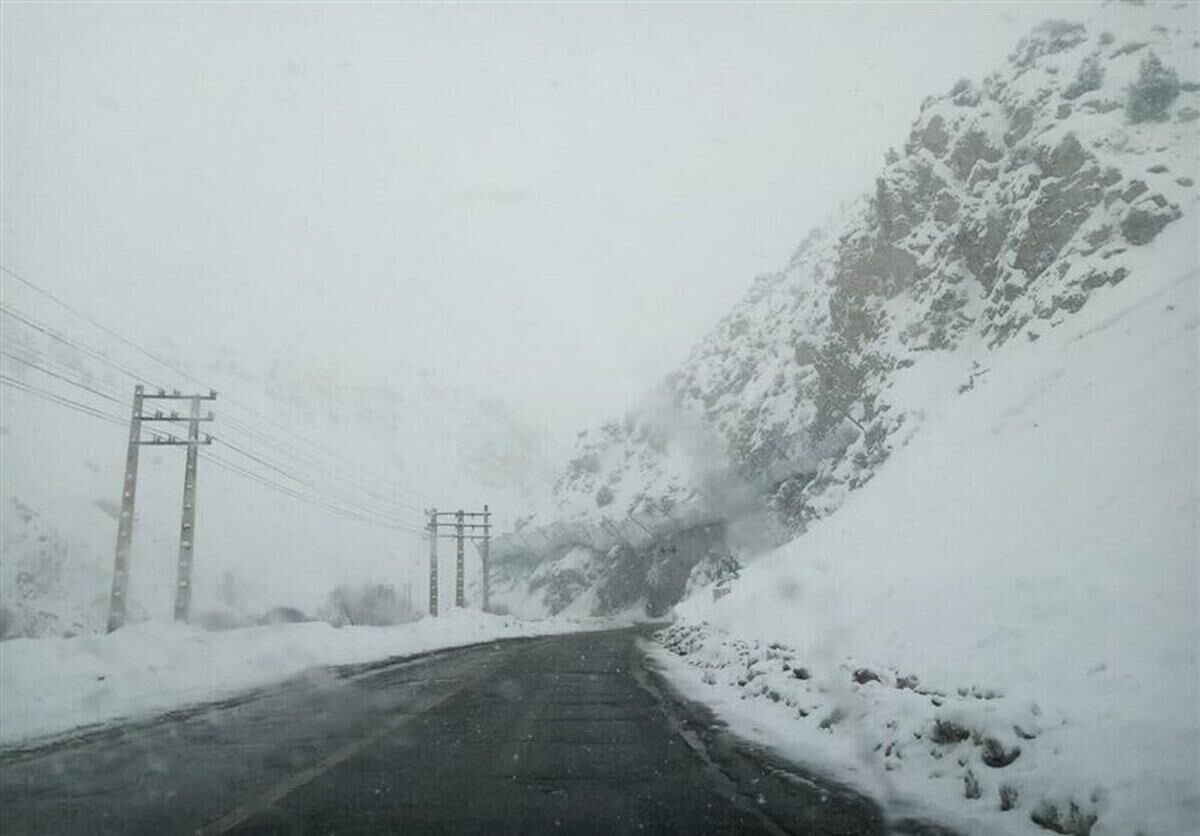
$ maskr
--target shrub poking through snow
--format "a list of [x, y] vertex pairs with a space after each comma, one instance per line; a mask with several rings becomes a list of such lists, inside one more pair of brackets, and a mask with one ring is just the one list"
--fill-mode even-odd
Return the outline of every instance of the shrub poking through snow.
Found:
[[1042, 800], [1029, 815], [1033, 822], [1050, 831], [1068, 836], [1089, 836], [1098, 818], [1094, 813], [1082, 811], [1075, 801], [1060, 805], [1047, 800]]
[[983, 740], [982, 760], [986, 765], [993, 768], [1002, 768], [1009, 765], [1019, 757], [1021, 750], [1019, 746], [1007, 748], [993, 737], [988, 737]]
[[972, 770], [968, 769], [964, 775], [964, 797], [968, 799], [974, 800], [982, 797], [982, 791], [980, 783]]
[[1103, 81], [1103, 70], [1100, 64], [1100, 56], [1096, 52], [1085, 58], [1081, 64], [1074, 80], [1063, 92], [1064, 98], [1075, 99], [1084, 94], [1101, 88]]
[[879, 675], [866, 668], [859, 668], [854, 672], [853, 677], [854, 681], [860, 685], [864, 685], [870, 682], [881, 682]]
[[938, 718], [935, 722], [930, 738], [933, 742], [943, 745], [948, 745], [967, 740], [970, 736], [970, 731], [961, 725], [949, 720]]
[[845, 712], [840, 708], [835, 708], [820, 722], [819, 727], [827, 730], [831, 729], [839, 723], [845, 718]]
[[1019, 800], [1019, 793], [1016, 787], [1010, 784], [1005, 783], [1000, 785], [999, 789], [1000, 809], [1003, 811], [1013, 810], [1018, 804]]
[[1180, 84], [1177, 73], [1172, 69], [1164, 66], [1161, 61], [1153, 52], [1149, 52], [1142, 60], [1139, 69], [1139, 76], [1129, 88], [1126, 111], [1129, 122], [1136, 123], [1166, 120], [1168, 110], [1180, 92]]

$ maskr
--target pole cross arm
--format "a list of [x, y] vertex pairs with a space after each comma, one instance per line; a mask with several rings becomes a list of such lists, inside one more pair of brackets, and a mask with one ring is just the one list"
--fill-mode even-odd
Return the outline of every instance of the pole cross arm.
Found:
[[166, 438], [158, 438], [150, 440], [141, 440], [136, 443], [146, 446], [187, 446], [191, 444], [208, 445], [213, 443], [213, 438], [210, 436], [202, 440], [190, 441], [186, 439]]
[[142, 396], [144, 400], [191, 400], [195, 399], [206, 400], [215, 400], [217, 396], [216, 390], [211, 390], [206, 394], [183, 394], [178, 390], [174, 390], [169, 393], [161, 389], [156, 393], [146, 393]]

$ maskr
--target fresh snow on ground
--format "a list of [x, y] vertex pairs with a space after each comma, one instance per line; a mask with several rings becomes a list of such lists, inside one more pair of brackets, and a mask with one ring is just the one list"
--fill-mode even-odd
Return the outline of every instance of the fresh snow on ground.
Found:
[[100, 723], [144, 717], [181, 707], [215, 700], [280, 681], [317, 667], [365, 662], [506, 638], [555, 634], [607, 626], [609, 622], [556, 619], [528, 621], [458, 609], [446, 616], [393, 627], [350, 626], [335, 628], [323, 622], [261, 626], [210, 633], [191, 626], [147, 622], [106, 635], [66, 638], [16, 639], [0, 643], [0, 745], [9, 745]]
[[[734, 728], [895, 802], [915, 799], [951, 821], [969, 820], [968, 832], [1040, 832], [1033, 818], [1061, 831], [1100, 834], [1200, 833], [1200, 669], [1197, 664], [1200, 447], [1196, 232], [1181, 225], [1144, 257], [1129, 281], [1096, 296], [1082, 312], [1034, 340], [1023, 339], [968, 359], [947, 373], [897, 381], [898, 395], [923, 416], [906, 443], [842, 508], [796, 540], [749, 566], [724, 598], [704, 590], [677, 607], [680, 620], [656, 653], [684, 689], [714, 704]], [[1014, 809], [1001, 811], [1002, 794]]]

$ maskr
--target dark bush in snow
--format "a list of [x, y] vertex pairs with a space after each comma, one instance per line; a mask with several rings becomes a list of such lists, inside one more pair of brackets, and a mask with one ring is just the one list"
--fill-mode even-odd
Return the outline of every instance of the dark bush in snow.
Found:
[[1002, 768], [1007, 766], [1017, 759], [1021, 753], [1021, 748], [1017, 746], [1008, 749], [995, 738], [987, 737], [983, 742], [982, 761], [988, 766], [994, 768]]
[[931, 740], [936, 743], [946, 745], [963, 741], [970, 737], [970, 731], [956, 722], [939, 718], [935, 721], [934, 728], [931, 734]]
[[1098, 818], [1095, 813], [1082, 811], [1074, 800], [1062, 806], [1044, 799], [1031, 813], [1030, 819], [1043, 828], [1056, 833], [1072, 836], [1089, 836]]
[[312, 619], [302, 611], [292, 607], [282, 606], [273, 608], [263, 615], [259, 621], [263, 624], [300, 623], [311, 621]]
[[1075, 78], [1063, 93], [1064, 98], [1071, 99], [1077, 98], [1085, 93], [1100, 89], [1103, 81], [1103, 70], [1100, 64], [1100, 56], [1094, 53], [1085, 58], [1078, 70]]
[[384, 626], [416, 620], [416, 614], [409, 602], [401, 600], [392, 586], [380, 584], [366, 584], [358, 587], [340, 586], [331, 592], [322, 611], [322, 618], [335, 626], [354, 625]]
[[1129, 122], [1140, 123], [1150, 121], [1160, 121], [1166, 118], [1168, 109], [1180, 93], [1180, 84], [1177, 73], [1172, 69], [1165, 67], [1154, 53], [1150, 52], [1141, 61], [1138, 79], [1129, 87], [1126, 111]]
[[1152, 241], [1165, 226], [1181, 216], [1181, 211], [1177, 206], [1170, 204], [1159, 194], [1142, 200], [1130, 210], [1120, 224], [1122, 233], [1129, 242], [1136, 245], [1143, 245]]
[[189, 620], [192, 624], [208, 631], [216, 631], [233, 629], [248, 626], [252, 623], [239, 612], [226, 608], [214, 608], [194, 613]]

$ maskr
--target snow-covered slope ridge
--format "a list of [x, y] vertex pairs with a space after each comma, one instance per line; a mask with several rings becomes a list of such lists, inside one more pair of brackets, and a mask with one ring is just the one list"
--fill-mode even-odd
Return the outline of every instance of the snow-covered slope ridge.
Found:
[[[531, 568], [580, 544], [593, 550], [592, 575], [602, 591], [617, 572], [611, 557], [642, 551], [642, 562], [624, 558], [622, 571], [653, 563], [643, 590], [653, 592], [653, 576], [695, 573], [690, 583], [671, 583], [676, 596], [714, 573], [713, 559], [723, 548], [744, 556], [743, 540], [729, 541], [728, 526], [757, 508], [768, 513], [751, 527], [782, 543], [840, 506], [850, 492], [866, 484], [893, 452], [917, 432], [930, 405], [974, 387], [1007, 343], [1038, 341], [1121, 284], [1146, 282], [1140, 254], [1161, 249], [1164, 228], [1194, 222], [1199, 95], [1195, 9], [1181, 7], [1107, 8], [1103, 20], [1044, 23], [1018, 44], [1004, 67], [980, 82], [958, 81], [947, 93], [926, 99], [903, 150], [890, 153], [871, 191], [842, 209], [827, 226], [808, 235], [783, 270], [758, 278], [746, 296], [666, 382], [654, 404], [581, 436], [574, 458], [521, 534], [499, 544], [515, 601]], [[668, 559], [653, 555], [653, 538], [700, 523], [722, 523], [726, 542]], [[895, 388], [901, 372], [921, 385]], [[526, 605], [547, 607], [536, 593]]]
[[[946, 401], [864, 489], [793, 542], [748, 566], [724, 598], [700, 593], [677, 606], [679, 621], [660, 639], [679, 656], [670, 669], [698, 698], [713, 702], [737, 728], [810, 763], [815, 760], [896, 805], [916, 797], [948, 819], [965, 818], [964, 832], [1040, 832], [1111, 834], [1200, 834], [1200, 375], [1200, 308], [1194, 229], [1177, 227], [1162, 233], [1176, 257], [1146, 249], [1128, 262], [1142, 280], [1123, 282], [1038, 342], [1013, 341], [993, 354], [994, 364], [971, 391]], [[911, 385], [916, 368], [897, 378], [896, 389]]]

